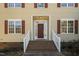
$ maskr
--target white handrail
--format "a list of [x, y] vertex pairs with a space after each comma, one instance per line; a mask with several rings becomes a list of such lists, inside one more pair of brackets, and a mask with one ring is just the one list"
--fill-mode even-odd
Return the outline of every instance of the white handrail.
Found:
[[56, 33], [54, 31], [52, 32], [53, 36], [52, 34], [52, 40], [53, 40], [56, 47], [59, 52], [61, 52], [61, 41], [60, 37], [58, 37]]
[[28, 32], [25, 36], [23, 40], [24, 40], [24, 53], [25, 53], [30, 40], [30, 32], [28, 30]]

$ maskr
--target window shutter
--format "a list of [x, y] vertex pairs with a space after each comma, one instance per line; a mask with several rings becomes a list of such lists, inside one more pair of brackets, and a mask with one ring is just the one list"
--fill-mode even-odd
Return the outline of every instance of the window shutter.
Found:
[[60, 20], [57, 20], [57, 34], [60, 34]]
[[45, 8], [48, 8], [48, 3], [45, 3]]
[[22, 20], [22, 34], [25, 34], [25, 22], [26, 21]]
[[5, 19], [5, 23], [4, 28], [5, 26], [4, 31], [5, 29], [5, 34], [8, 34], [8, 21], [6, 20]]
[[78, 7], [78, 3], [75, 3], [75, 7]]
[[75, 34], [78, 34], [78, 20], [75, 20]]
[[60, 3], [57, 3], [57, 7], [60, 7]]
[[8, 8], [8, 3], [5, 3], [4, 6], [6, 8]]
[[37, 8], [37, 3], [34, 3], [34, 8]]
[[25, 3], [22, 3], [22, 8], [25, 8]]

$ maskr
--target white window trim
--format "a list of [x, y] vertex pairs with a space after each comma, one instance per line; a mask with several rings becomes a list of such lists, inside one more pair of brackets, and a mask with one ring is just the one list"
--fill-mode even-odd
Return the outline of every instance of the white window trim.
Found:
[[[74, 29], [75, 23], [75, 19], [61, 19], [60, 21], [60, 30], [61, 29], [61, 23], [63, 21], [67, 21], [67, 33], [63, 33], [60, 31], [61, 34], [71, 34], [75, 34], [75, 27]], [[68, 21], [73, 21], [73, 33], [68, 33]]]
[[8, 7], [11, 8], [21, 8], [22, 5], [22, 3], [20, 3], [21, 5], [20, 7], [16, 7], [15, 4], [16, 3], [12, 3], [14, 4], [14, 7], [9, 7], [9, 3], [8, 2]]
[[61, 7], [66, 8], [66, 7], [70, 8], [75, 7], [75, 3], [73, 3], [73, 6], [68, 6], [68, 2], [67, 4], [66, 2], [67, 6], [62, 6], [62, 2], [61, 4]]
[[[15, 22], [18, 21], [22, 22], [22, 20], [20, 19], [8, 19], [8, 33], [11, 34], [19, 34], [21, 33], [16, 33], [16, 31], [15, 24], [16, 26]], [[9, 33], [9, 23], [10, 21], [14, 21], [14, 33]]]

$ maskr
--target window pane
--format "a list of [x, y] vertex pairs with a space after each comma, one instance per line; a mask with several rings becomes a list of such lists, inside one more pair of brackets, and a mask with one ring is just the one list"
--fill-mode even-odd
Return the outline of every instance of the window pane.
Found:
[[14, 28], [9, 28], [9, 33], [14, 33]]
[[74, 3], [68, 3], [68, 7], [74, 7]]
[[73, 21], [68, 21], [68, 33], [73, 33]]
[[9, 33], [14, 33], [14, 21], [9, 21]]
[[74, 7], [74, 3], [61, 3], [61, 6], [64, 7]]
[[61, 3], [62, 8], [63, 7], [67, 7], [67, 3]]
[[15, 7], [21, 7], [21, 3], [15, 3]]
[[14, 3], [8, 3], [8, 7], [14, 7]]
[[16, 21], [15, 25], [16, 23], [15, 28], [16, 26], [16, 33], [21, 33], [21, 26], [22, 28], [21, 24], [22, 26], [21, 21]]
[[62, 21], [61, 24], [61, 33], [67, 33], [67, 21]]
[[45, 7], [45, 3], [37, 3], [37, 7], [41, 8], [39, 7]]
[[22, 31], [22, 26], [21, 21], [9, 21], [9, 33], [15, 33], [13, 32], [17, 33], [21, 33], [22, 32], [21, 29]]

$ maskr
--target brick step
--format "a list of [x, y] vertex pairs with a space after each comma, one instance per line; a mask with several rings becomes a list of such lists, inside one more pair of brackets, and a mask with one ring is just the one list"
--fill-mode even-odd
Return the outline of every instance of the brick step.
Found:
[[46, 45], [44, 46], [48, 45], [52, 45], [50, 46], [54, 45], [50, 43], [51, 44], [45, 43], [37, 43], [33, 42], [28, 44], [32, 45], [36, 45], [40, 46], [41, 44], [41, 46]]
[[53, 47], [29, 47], [26, 49], [56, 49]]
[[39, 45], [35, 44], [32, 44], [28, 43], [31, 44], [27, 46], [34, 46], [32, 45], [37, 46], [53, 46], [53, 44], [37, 44]]
[[47, 45], [52, 46], [54, 45], [52, 44], [37, 44], [39, 45], [35, 44], [30, 44], [29, 42], [30, 45], [28, 46], [33, 46], [31, 45], [38, 46], [49, 46]]
[[30, 41], [28, 46], [26, 50], [26, 53], [23, 54], [26, 56], [58, 56], [63, 55], [59, 53], [56, 48], [53, 42], [54, 41]]
[[39, 50], [37, 49], [43, 50], [43, 49], [47, 50], [45, 49], [50, 50], [50, 49], [53, 50], [55, 49], [51, 48], [41, 47], [39, 48], [27, 48], [28, 50], [31, 49], [32, 50], [33, 49], [37, 50], [35, 49]]
[[53, 41], [30, 41], [26, 51], [28, 52], [29, 51], [39, 51], [37, 52], [42, 51], [40, 52], [46, 51], [44, 52], [49, 51], [56, 51], [56, 47], [54, 45]]
[[51, 46], [28, 46], [28, 49], [53, 49], [53, 47]]
[[[25, 51], [53, 51], [53, 49], [28, 49]], [[55, 51], [55, 50], [54, 49], [54, 51]]]
[[41, 52], [33, 51], [35, 52], [31, 51], [29, 52], [24, 53], [24, 56], [62, 56], [62, 54], [57, 52], [58, 51], [48, 52]]
[[43, 41], [30, 41], [29, 44], [32, 45], [36, 45], [36, 44], [40, 45], [51, 44], [49, 45], [54, 44], [50, 41], [45, 41], [47, 42]]

